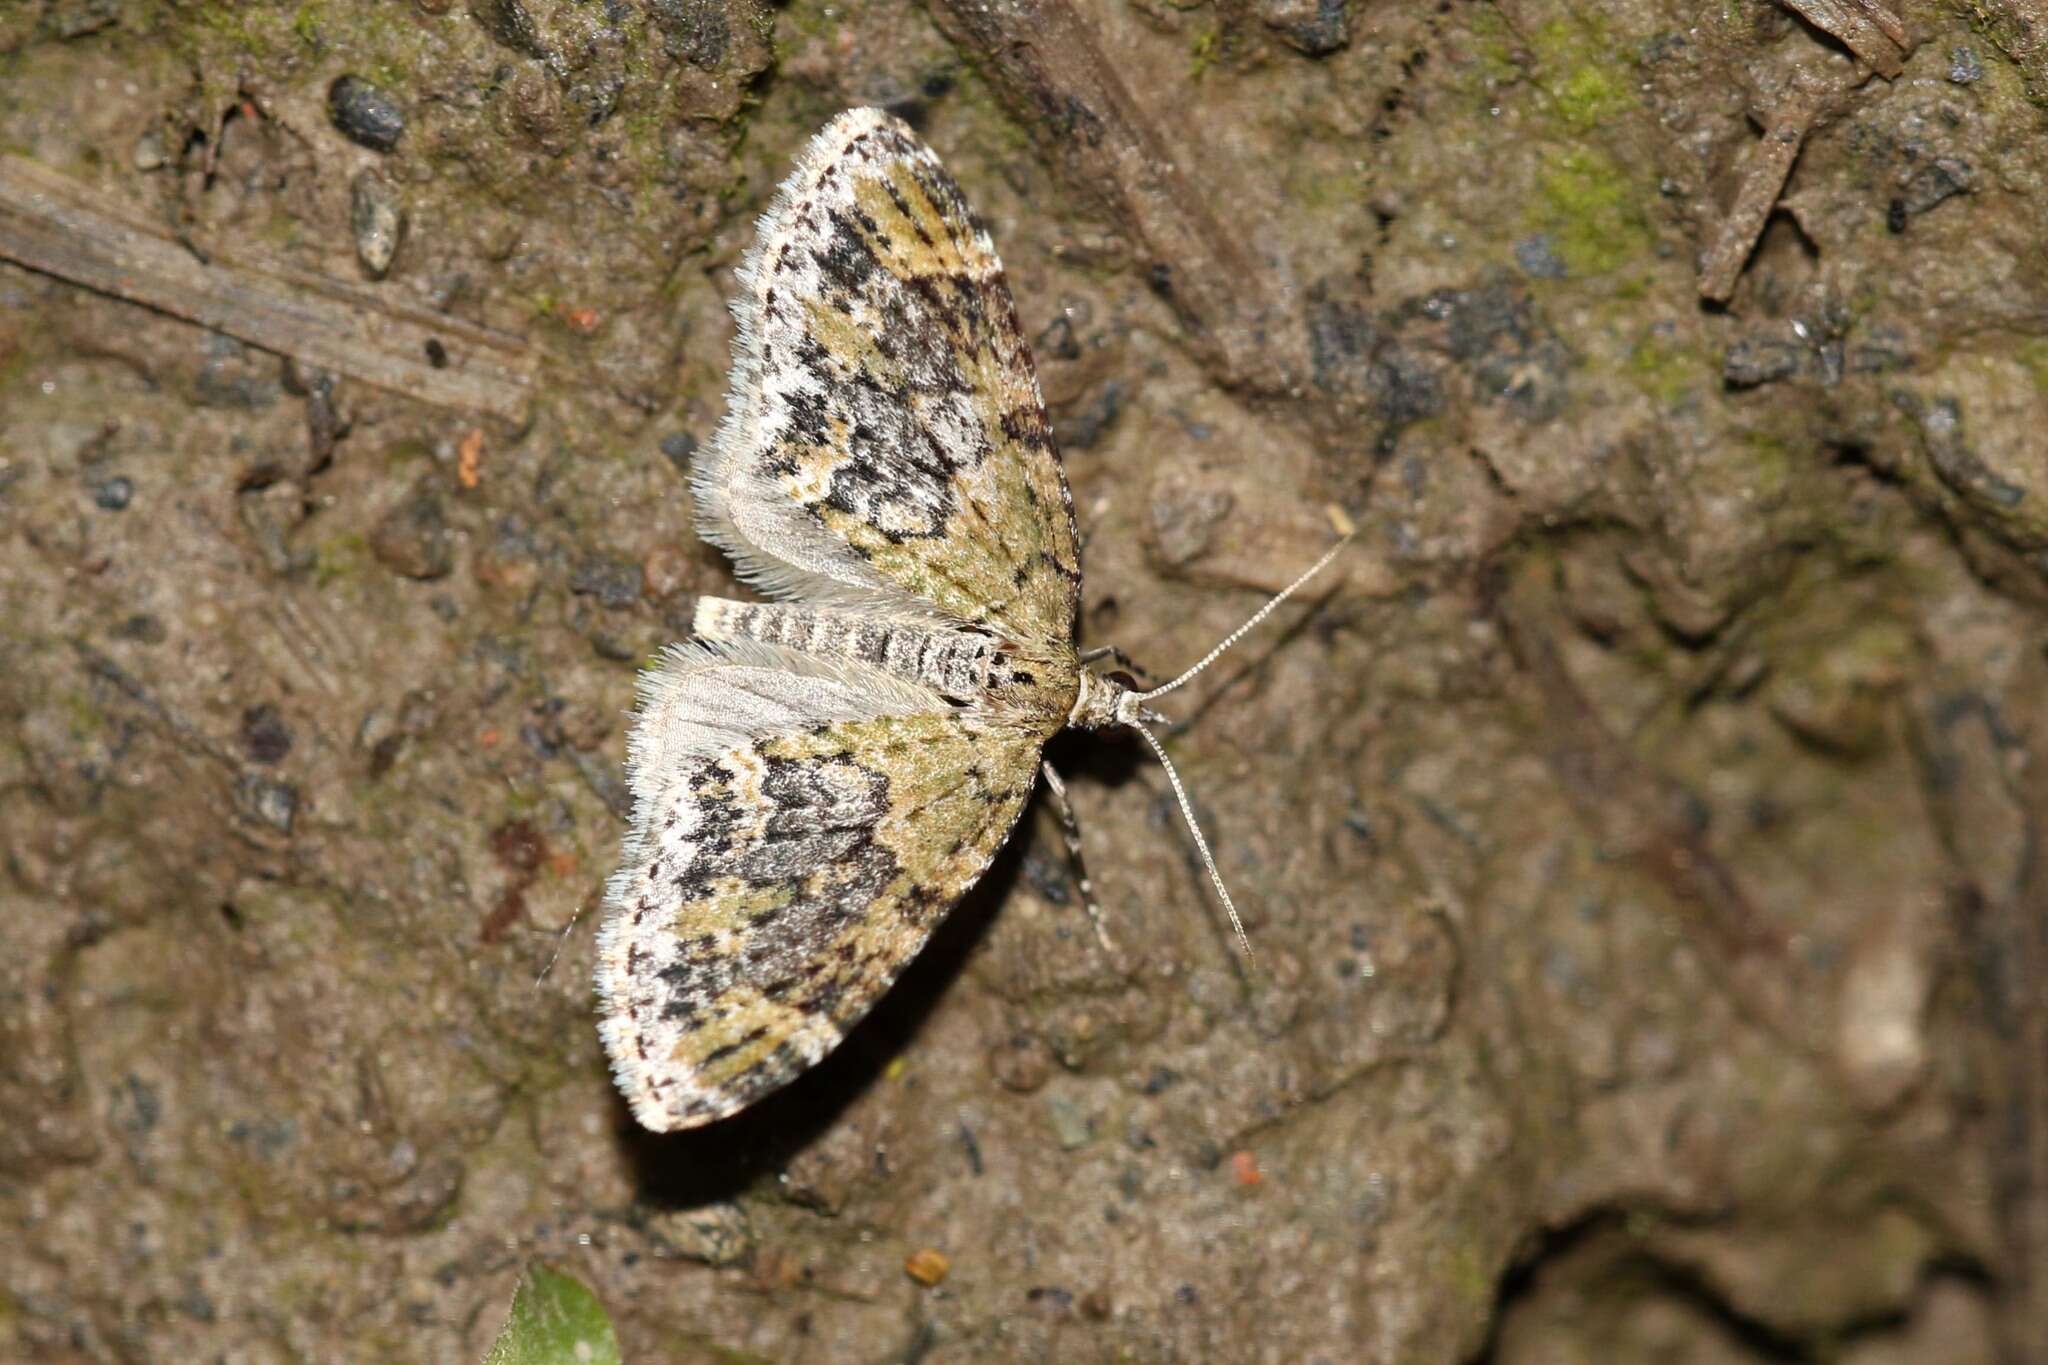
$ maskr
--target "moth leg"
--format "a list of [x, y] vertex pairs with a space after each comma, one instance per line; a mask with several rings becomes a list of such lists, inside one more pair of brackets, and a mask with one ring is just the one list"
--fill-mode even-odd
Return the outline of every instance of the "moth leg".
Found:
[[1091, 920], [1095, 934], [1104, 951], [1113, 961], [1121, 962], [1121, 955], [1107, 933], [1105, 919], [1086, 869], [1082, 846], [1080, 825], [1061, 778], [1049, 762], [1041, 762], [1041, 771], [1060, 818], [1069, 859], [1084, 906]]
[[1115, 645], [1104, 645], [1081, 651], [1076, 660], [1084, 665], [1106, 658], [1113, 658], [1116, 662], [1129, 671], [1141, 682], [1150, 684], [1152, 678], [1148, 670]]

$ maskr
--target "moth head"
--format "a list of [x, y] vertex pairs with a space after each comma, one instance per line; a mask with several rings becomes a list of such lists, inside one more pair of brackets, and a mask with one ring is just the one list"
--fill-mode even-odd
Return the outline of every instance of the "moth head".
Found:
[[1164, 723], [1167, 718], [1145, 705], [1145, 694], [1139, 690], [1140, 684], [1127, 672], [1120, 670], [1099, 674], [1085, 668], [1080, 671], [1078, 694], [1068, 717], [1068, 724], [1081, 729], [1099, 729], [1122, 726], [1136, 728], [1146, 724]]
[[1116, 698], [1115, 723], [1125, 726], [1166, 723], [1167, 717], [1143, 704], [1142, 686], [1132, 674], [1123, 670], [1115, 670], [1105, 675], [1106, 680], [1122, 691]]

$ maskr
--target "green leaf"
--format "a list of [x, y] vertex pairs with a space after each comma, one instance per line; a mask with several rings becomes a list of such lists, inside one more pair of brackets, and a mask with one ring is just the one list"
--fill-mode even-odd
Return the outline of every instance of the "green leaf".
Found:
[[515, 1294], [507, 1323], [485, 1358], [484, 1365], [621, 1365], [621, 1357], [612, 1325], [597, 1298], [580, 1282], [540, 1264], [531, 1265]]

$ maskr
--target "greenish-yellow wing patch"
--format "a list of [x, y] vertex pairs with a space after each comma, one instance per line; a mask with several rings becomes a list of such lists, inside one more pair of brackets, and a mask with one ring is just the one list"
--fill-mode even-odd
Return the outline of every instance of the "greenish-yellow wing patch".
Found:
[[619, 1083], [641, 1124], [659, 1131], [693, 1127], [734, 1113], [795, 1077], [831, 1050], [886, 990], [958, 898], [979, 878], [1013, 826], [1036, 781], [1038, 739], [1004, 730], [973, 732], [962, 712], [950, 709], [802, 723], [706, 753], [670, 752], [668, 767], [642, 788], [624, 864], [610, 886], [611, 913], [600, 942], [601, 1029]]
[[762, 222], [734, 307], [739, 325], [727, 420], [693, 475], [703, 533], [733, 556], [742, 574], [770, 593], [828, 604], [977, 625], [1020, 642], [1071, 647], [1080, 574], [1073, 511], [1029, 353], [993, 242], [935, 156], [902, 122], [876, 109], [844, 113], [813, 140]]

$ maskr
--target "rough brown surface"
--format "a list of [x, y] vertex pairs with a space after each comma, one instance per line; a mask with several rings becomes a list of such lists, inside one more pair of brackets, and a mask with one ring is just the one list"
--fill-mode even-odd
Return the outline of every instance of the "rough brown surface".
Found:
[[[1009, 0], [260, 3], [37, 0], [0, 9], [0, 149], [113, 200], [205, 261], [254, 254], [525, 339], [535, 398], [518, 425], [381, 391], [7, 263], [0, 277], [0, 1356], [37, 1361], [475, 1359], [532, 1258], [589, 1282], [637, 1361], [2030, 1362], [2048, 1359], [2048, 630], [2048, 129], [2034, 0], [1943, 6], [1304, 0]], [[1249, 970], [1219, 927], [1159, 774], [1133, 745], [1060, 742], [1126, 970], [1103, 958], [1076, 903], [1050, 815], [1041, 813], [844, 1053], [738, 1121], [668, 1141], [635, 1133], [600, 1064], [587, 979], [595, 901], [620, 837], [622, 726], [637, 660], [679, 634], [693, 592], [731, 590], [725, 562], [694, 541], [681, 469], [719, 414], [731, 266], [792, 151], [835, 110], [871, 101], [912, 113], [992, 223], [1033, 335], [1088, 540], [1084, 632], [1162, 671], [1194, 656], [1327, 543], [1329, 503], [1362, 527], [1343, 582], [1191, 690], [1176, 747], [1260, 953]]]

